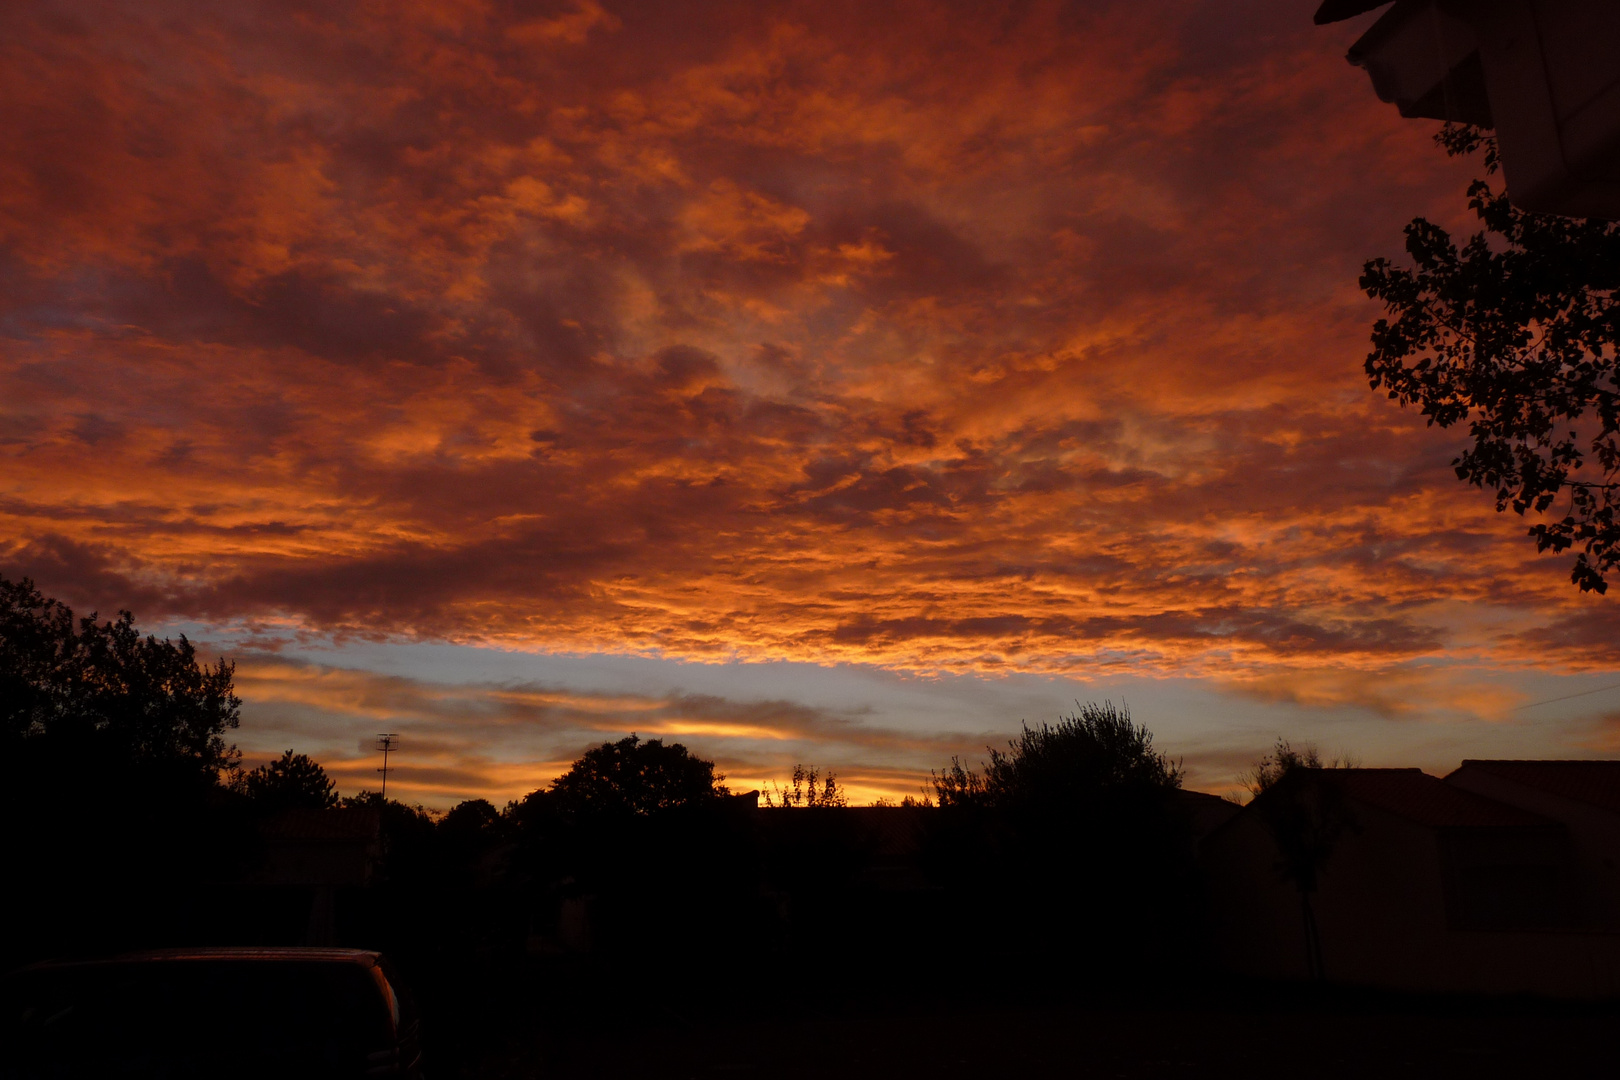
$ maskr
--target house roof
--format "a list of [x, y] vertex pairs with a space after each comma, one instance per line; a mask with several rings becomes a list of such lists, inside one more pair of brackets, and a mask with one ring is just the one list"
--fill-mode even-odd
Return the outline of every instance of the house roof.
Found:
[[1461, 789], [1414, 768], [1322, 769], [1318, 778], [1339, 787], [1350, 798], [1431, 828], [1518, 827], [1543, 827], [1556, 824], [1541, 816]]
[[1211, 832], [1241, 812], [1242, 806], [1218, 796], [1186, 789], [1178, 789], [1176, 794], [1191, 826], [1195, 837], [1201, 837]]
[[1465, 769], [1477, 770], [1524, 786], [1557, 795], [1578, 802], [1620, 813], [1620, 761], [1560, 760], [1488, 760], [1470, 759], [1463, 762], [1459, 772]]

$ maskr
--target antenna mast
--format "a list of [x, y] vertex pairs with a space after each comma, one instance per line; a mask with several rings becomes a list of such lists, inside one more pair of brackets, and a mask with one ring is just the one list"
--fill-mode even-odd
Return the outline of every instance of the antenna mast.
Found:
[[376, 749], [383, 754], [383, 766], [376, 771], [382, 774], [382, 798], [386, 801], [386, 791], [387, 775], [390, 770], [388, 763], [390, 753], [398, 751], [398, 735], [394, 733], [379, 733], [376, 740]]

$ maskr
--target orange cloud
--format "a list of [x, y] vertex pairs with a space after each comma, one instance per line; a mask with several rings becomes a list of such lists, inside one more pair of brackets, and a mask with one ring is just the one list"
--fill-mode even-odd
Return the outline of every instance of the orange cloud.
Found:
[[[1253, 692], [1339, 700], [1392, 666], [1447, 654], [1505, 666], [1613, 664], [1609, 620], [1446, 467], [1456, 440], [1369, 396], [1359, 366], [1371, 312], [1352, 287], [1361, 258], [1391, 250], [1412, 213], [1455, 219], [1465, 172], [1369, 96], [1331, 38], [1281, 3], [1244, 16], [1190, 0], [1033, 7], [776, 5], [560, 5], [538, 16], [507, 2], [188, 8], [145, 5], [19, 5], [0, 16], [0, 91], [25, 121], [0, 130], [0, 565], [77, 602], [201, 620], [277, 619], [315, 630], [569, 650], [870, 663], [914, 670], [1132, 672], [1229, 678]], [[277, 703], [388, 715], [388, 694], [322, 674], [262, 686]], [[667, 731], [742, 722], [666, 716]]]

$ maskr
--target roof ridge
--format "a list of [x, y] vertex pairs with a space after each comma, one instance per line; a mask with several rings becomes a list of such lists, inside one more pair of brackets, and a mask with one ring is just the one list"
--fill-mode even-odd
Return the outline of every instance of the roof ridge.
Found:
[[1591, 759], [1577, 759], [1561, 758], [1543, 759], [1463, 759], [1462, 765], [1475, 764], [1523, 764], [1546, 765], [1613, 765], [1620, 766], [1620, 759], [1607, 758]]
[[[1553, 821], [1535, 812], [1449, 783], [1444, 779], [1415, 768], [1394, 769], [1339, 770], [1342, 779], [1351, 781], [1345, 787], [1349, 796], [1409, 820], [1432, 827], [1552, 825]], [[1374, 786], [1370, 788], [1353, 782], [1358, 772], [1372, 782], [1378, 775], [1412, 782], [1394, 788]], [[1471, 808], [1464, 816], [1481, 815], [1473, 821], [1463, 820], [1444, 808], [1448, 804], [1458, 812]]]

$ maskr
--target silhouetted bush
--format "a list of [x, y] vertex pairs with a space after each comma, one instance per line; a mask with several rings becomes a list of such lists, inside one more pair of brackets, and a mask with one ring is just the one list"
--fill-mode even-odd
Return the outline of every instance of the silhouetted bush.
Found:
[[786, 809], [796, 808], [843, 807], [849, 806], [846, 791], [838, 784], [835, 773], [828, 771], [823, 773], [815, 767], [795, 764], [788, 786], [773, 783], [771, 788], [761, 793], [767, 808]]
[[929, 844], [929, 865], [937, 881], [955, 891], [967, 906], [963, 917], [1018, 930], [992, 935], [990, 946], [1008, 958], [1040, 961], [1060, 956], [1071, 971], [1116, 971], [1169, 962], [1189, 946], [1196, 896], [1190, 831], [1176, 796], [1182, 778], [1178, 766], [1152, 749], [1151, 733], [1132, 722], [1127, 709], [1092, 703], [1050, 725], [1024, 729], [1005, 752], [993, 749], [981, 773], [956, 760], [933, 780], [940, 811]]

